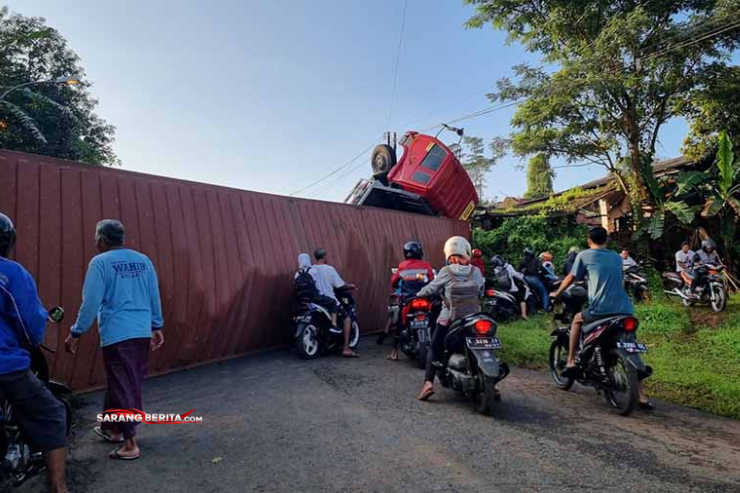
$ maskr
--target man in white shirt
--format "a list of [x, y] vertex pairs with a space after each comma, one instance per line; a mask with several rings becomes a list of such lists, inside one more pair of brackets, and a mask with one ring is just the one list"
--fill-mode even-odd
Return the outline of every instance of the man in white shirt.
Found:
[[327, 251], [322, 248], [315, 250], [314, 255], [316, 262], [312, 267], [310, 272], [315, 281], [316, 286], [320, 294], [333, 299], [339, 307], [339, 316], [343, 318], [344, 346], [342, 354], [345, 357], [358, 357], [358, 354], [353, 351], [349, 346], [350, 335], [351, 331], [351, 322], [350, 318], [346, 313], [337, 299], [334, 290], [340, 288], [357, 289], [356, 285], [345, 283], [342, 279], [334, 267], [328, 264], [327, 257]]
[[687, 272], [690, 270], [691, 262], [694, 256], [694, 252], [690, 250], [690, 244], [688, 241], [684, 241], [681, 245], [681, 249], [675, 253], [676, 268], [676, 272], [680, 273], [683, 272]]
[[637, 265], [636, 261], [635, 261], [631, 257], [628, 250], [624, 248], [621, 252], [621, 256], [623, 261], [623, 267], [626, 268], [632, 267]]

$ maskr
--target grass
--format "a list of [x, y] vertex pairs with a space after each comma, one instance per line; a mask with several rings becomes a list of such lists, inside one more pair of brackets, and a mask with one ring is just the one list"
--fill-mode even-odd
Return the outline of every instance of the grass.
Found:
[[[685, 308], [680, 303], [658, 296], [650, 303], [636, 305], [636, 315], [639, 319], [638, 340], [648, 344], [650, 351], [644, 360], [654, 368], [654, 375], [644, 382], [649, 396], [733, 418], [740, 419], [740, 328], [740, 295], [730, 298], [726, 312], [718, 316], [714, 315], [708, 307]], [[527, 321], [518, 321], [501, 325], [497, 332], [503, 343], [503, 359], [510, 364], [540, 370], [547, 368], [548, 350], [552, 340], [550, 334], [554, 326], [551, 315], [540, 314]], [[654, 288], [653, 293], [660, 292]]]

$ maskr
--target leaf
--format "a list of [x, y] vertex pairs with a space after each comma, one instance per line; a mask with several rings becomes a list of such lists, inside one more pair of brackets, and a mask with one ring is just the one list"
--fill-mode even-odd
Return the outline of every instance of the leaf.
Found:
[[27, 131], [33, 135], [33, 137], [45, 144], [47, 143], [47, 140], [37, 125], [33, 118], [32, 118], [19, 107], [14, 104], [7, 101], [1, 101], [0, 106], [1, 106], [8, 110], [8, 112], [16, 118]]
[[52, 34], [53, 30], [50, 28], [45, 28], [47, 29], [43, 29], [27, 34], [26, 37], [29, 40], [42, 39], [49, 38]]
[[688, 225], [693, 221], [695, 216], [696, 210], [683, 202], [669, 202], [665, 204], [665, 208], [675, 216], [682, 223]]
[[676, 178], [676, 182], [677, 186], [676, 195], [682, 195], [697, 187], [708, 180], [711, 176], [707, 173], [699, 171], [690, 171], [679, 174]]
[[732, 144], [726, 132], [721, 132], [719, 140], [719, 145], [716, 159], [716, 163], [719, 173], [719, 189], [726, 195], [732, 187], [735, 175], [734, 156], [732, 149]]
[[723, 206], [722, 200], [717, 197], [708, 198], [703, 207], [701, 214], [704, 217], [712, 217], [719, 213]]
[[735, 212], [736, 216], [740, 217], [740, 201], [737, 199], [733, 197], [729, 197], [726, 202], [733, 210]]
[[223, 459], [222, 457], [218, 456], [217, 457], [213, 457], [211, 461], [214, 464], [216, 464], [222, 461]]
[[44, 95], [30, 90], [26, 89], [23, 93], [30, 98], [45, 103], [49, 104], [53, 106], [67, 117], [76, 121], [77, 119], [71, 109], [67, 106], [63, 105]]
[[652, 239], [660, 239], [663, 235], [665, 219], [665, 213], [662, 211], [656, 211], [650, 219], [648, 227], [648, 231]]

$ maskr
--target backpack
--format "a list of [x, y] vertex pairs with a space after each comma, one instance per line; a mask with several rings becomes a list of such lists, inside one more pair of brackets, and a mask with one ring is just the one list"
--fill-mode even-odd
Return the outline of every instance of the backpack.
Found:
[[299, 270], [293, 282], [294, 292], [299, 299], [306, 299], [311, 300], [316, 298], [319, 294], [315, 284], [315, 280], [310, 273], [310, 267]]
[[502, 291], [509, 292], [511, 289], [511, 279], [509, 274], [505, 267], [497, 267], [494, 271], [493, 282], [494, 286], [497, 290]]
[[466, 278], [459, 278], [450, 272], [449, 274], [453, 282], [450, 287], [450, 298], [448, 302], [450, 310], [450, 320], [455, 321], [473, 314], [480, 312], [480, 288], [473, 278], [473, 270]]

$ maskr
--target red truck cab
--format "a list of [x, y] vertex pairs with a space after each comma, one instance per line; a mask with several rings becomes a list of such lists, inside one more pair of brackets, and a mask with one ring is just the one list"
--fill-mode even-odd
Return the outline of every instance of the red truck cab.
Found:
[[399, 143], [404, 148], [401, 158], [396, 165], [395, 150], [387, 145], [378, 146], [373, 153], [373, 165], [375, 180], [362, 180], [346, 200], [351, 203], [418, 212], [468, 221], [479, 201], [475, 188], [467, 173], [451, 150], [437, 138], [411, 131], [405, 134]]

